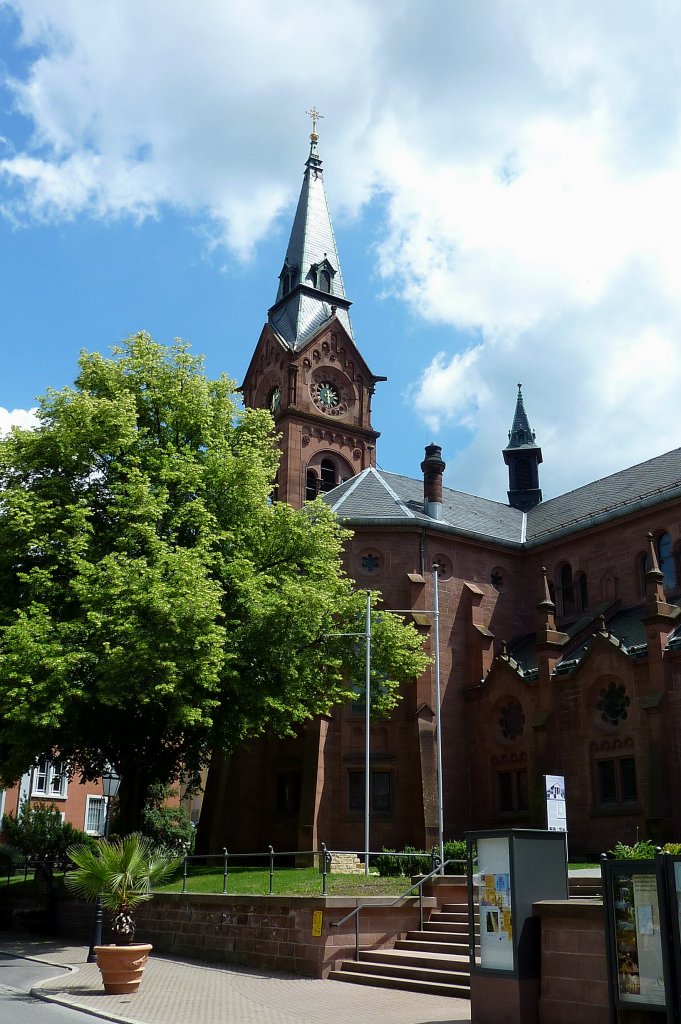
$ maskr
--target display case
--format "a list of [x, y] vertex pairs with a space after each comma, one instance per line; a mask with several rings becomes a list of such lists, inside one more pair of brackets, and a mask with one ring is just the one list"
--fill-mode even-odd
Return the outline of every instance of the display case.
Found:
[[541, 967], [540, 922], [533, 914], [533, 904], [540, 900], [566, 900], [568, 896], [566, 834], [557, 831], [513, 828], [467, 833], [469, 913], [469, 947], [472, 1014], [478, 1024], [532, 1024], [537, 1020], [539, 985]]
[[480, 927], [471, 930], [470, 955], [471, 972], [502, 972], [513, 976], [538, 977], [540, 969], [538, 922], [532, 915], [532, 903], [545, 899], [567, 899], [568, 889], [565, 834], [527, 828], [467, 833], [469, 855], [472, 872], [469, 878], [469, 909], [471, 920], [478, 918]]
[[[606, 931], [606, 948], [608, 963], [608, 982], [611, 1006], [615, 1012], [630, 1010], [657, 1012], [665, 1016], [669, 1024], [679, 1020], [674, 965], [679, 963], [679, 909], [681, 902], [681, 858], [659, 855], [653, 860], [613, 860], [603, 857], [601, 863]], [[672, 957], [672, 944], [676, 946], [677, 956]]]

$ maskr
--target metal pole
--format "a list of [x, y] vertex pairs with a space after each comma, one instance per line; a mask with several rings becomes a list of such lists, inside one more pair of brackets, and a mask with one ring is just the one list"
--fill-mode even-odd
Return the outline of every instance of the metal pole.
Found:
[[436, 733], [437, 755], [437, 785], [438, 807], [438, 829], [440, 864], [440, 874], [444, 875], [444, 840], [443, 817], [443, 788], [442, 755], [441, 702], [440, 669], [439, 609], [438, 564], [433, 564], [434, 592], [434, 657], [436, 700]]
[[273, 887], [274, 865], [274, 850], [271, 844], [269, 847], [269, 895], [273, 895]]
[[367, 591], [366, 598], [365, 637], [366, 648], [365, 657], [365, 876], [369, 877], [370, 825], [370, 759], [371, 679], [371, 592]]
[[223, 848], [223, 887], [222, 891], [225, 895], [227, 892], [228, 863], [228, 853], [227, 848]]
[[[94, 964], [97, 960], [97, 956], [94, 947], [102, 945], [103, 913], [103, 907], [101, 894], [96, 898], [91, 929], [90, 945], [86, 962]], [[104, 795], [105, 805], [104, 840], [108, 840], [109, 826], [110, 798]]]

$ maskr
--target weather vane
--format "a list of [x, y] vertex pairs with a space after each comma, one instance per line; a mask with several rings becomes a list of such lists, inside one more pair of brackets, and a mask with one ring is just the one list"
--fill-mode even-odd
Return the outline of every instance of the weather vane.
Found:
[[309, 110], [305, 113], [312, 118], [312, 135], [315, 136], [317, 135], [317, 124], [318, 120], [323, 119], [323, 115], [314, 106]]

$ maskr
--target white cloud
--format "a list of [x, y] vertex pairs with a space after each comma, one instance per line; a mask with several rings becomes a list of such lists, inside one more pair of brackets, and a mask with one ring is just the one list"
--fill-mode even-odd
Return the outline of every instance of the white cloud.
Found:
[[322, 143], [334, 211], [355, 210], [380, 191], [386, 213], [385, 233], [377, 251], [384, 286], [422, 318], [464, 332], [449, 354], [424, 353], [424, 369], [406, 400], [429, 429], [446, 432], [464, 424], [471, 433], [471, 443], [449, 466], [473, 487], [499, 494], [503, 466], [487, 464], [510, 425], [516, 380], [523, 380], [530, 419], [545, 450], [545, 491], [560, 490], [678, 443], [673, 416], [680, 382], [681, 294], [678, 289], [678, 239], [681, 235], [681, 107], [676, 46], [681, 33], [681, 7], [663, 0], [638, 5], [612, 0], [538, 4], [532, 0], [461, 0], [457, 3], [355, 0], [334, 8], [303, 2], [285, 11], [273, 0], [205, 1], [200, 16], [183, 0], [121, 0], [103, 7], [74, 0], [4, 0], [21, 20], [25, 42], [41, 52], [13, 87], [16, 104], [35, 128], [30, 146], [8, 151], [0, 166], [13, 197], [4, 204], [14, 217], [57, 219], [84, 213], [97, 217], [157, 215], [167, 203], [204, 219], [206, 235], [247, 257], [296, 189], [301, 162], [300, 113], [314, 101], [323, 110]]
[[0, 437], [5, 436], [14, 425], [26, 429], [32, 429], [38, 425], [38, 420], [36, 415], [37, 409], [24, 410], [20, 409], [8, 410], [0, 406]]

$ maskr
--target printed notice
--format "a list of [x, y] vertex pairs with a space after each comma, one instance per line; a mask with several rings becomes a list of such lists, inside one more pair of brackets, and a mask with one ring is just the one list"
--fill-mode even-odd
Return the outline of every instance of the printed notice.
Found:
[[505, 839], [490, 838], [478, 840], [478, 860], [480, 868], [479, 898], [480, 902], [480, 963], [482, 967], [512, 970], [514, 965], [513, 928], [508, 843]]
[[613, 890], [617, 951], [619, 997], [623, 1003], [665, 1005], [665, 994], [657, 885], [655, 875], [639, 875], [613, 877]]

